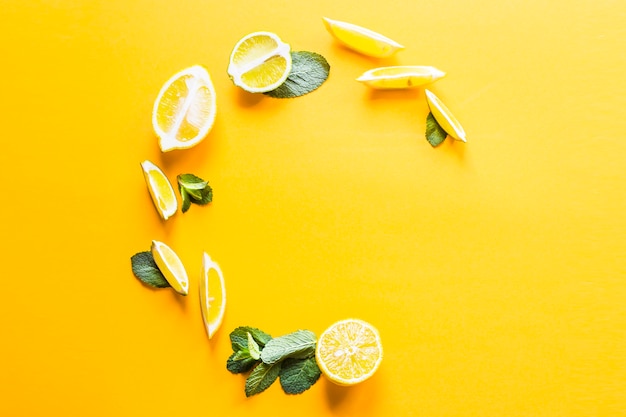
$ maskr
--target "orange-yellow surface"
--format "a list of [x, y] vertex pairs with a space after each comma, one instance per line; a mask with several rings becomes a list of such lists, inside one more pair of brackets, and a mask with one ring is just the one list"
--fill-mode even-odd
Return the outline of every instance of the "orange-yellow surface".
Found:
[[[622, 416], [626, 414], [626, 78], [626, 3], [617, 1], [365, 1], [125, 1], [34, 1], [0, 0], [0, 93], [2, 202], [0, 212], [3, 295], [0, 304], [0, 415], [5, 416], [477, 416]], [[244, 378], [224, 369], [230, 350], [228, 333], [238, 325], [254, 325], [277, 336], [302, 328], [319, 333], [336, 320], [352, 317], [364, 319], [379, 328], [386, 355], [379, 370], [368, 382], [347, 389], [322, 380], [300, 396], [285, 396], [278, 384], [250, 400], [244, 397]], [[248, 94], [233, 86], [226, 73], [230, 50], [243, 35], [260, 30], [274, 31], [295, 49], [322, 53], [332, 66], [329, 80], [315, 93], [289, 101]], [[161, 154], [151, 127], [151, 108], [161, 86], [173, 73], [197, 63], [209, 68], [219, 100], [217, 118], [210, 136], [194, 149]], [[369, 68], [394, 64], [435, 66], [449, 74], [431, 87], [466, 128], [468, 144], [447, 141], [435, 150], [424, 139], [427, 107], [422, 90], [375, 92], [353, 80]], [[177, 174], [190, 172], [209, 180], [214, 190], [214, 202], [162, 222], [151, 202], [139, 164], [146, 159], [156, 162], [174, 182]], [[142, 286], [131, 274], [130, 255], [149, 249], [152, 238], [166, 242], [178, 253], [190, 272], [191, 292], [187, 298]], [[324, 29], [322, 16], [360, 24], [407, 46], [393, 58], [376, 62], [339, 46]], [[228, 303], [224, 325], [211, 341], [203, 329], [197, 290], [203, 250], [219, 263], [226, 279]]]

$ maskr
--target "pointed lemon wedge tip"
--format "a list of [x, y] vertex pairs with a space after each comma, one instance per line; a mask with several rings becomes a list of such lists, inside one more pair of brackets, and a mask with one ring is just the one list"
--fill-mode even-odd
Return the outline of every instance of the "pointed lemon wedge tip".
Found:
[[198, 64], [180, 71], [172, 76], [162, 87], [154, 104], [152, 116], [153, 128], [158, 139], [159, 146], [162, 152], [166, 152], [177, 149], [185, 149], [193, 147], [202, 141], [209, 133], [214, 123], [216, 115], [216, 93], [210, 76], [207, 70]]
[[149, 192], [154, 205], [162, 219], [166, 220], [170, 217], [175, 214], [178, 208], [178, 202], [173, 188], [169, 180], [160, 168], [149, 160], [146, 160], [140, 163]]
[[226, 300], [226, 294], [223, 274], [218, 264], [212, 260], [208, 254], [204, 251], [202, 265], [202, 273], [199, 284], [199, 298], [203, 322], [209, 339], [212, 338], [222, 324], [225, 312]]
[[467, 142], [466, 134], [463, 128], [456, 118], [452, 114], [450, 111], [436, 95], [429, 90], [425, 89], [426, 98], [430, 111], [437, 122], [446, 133], [453, 138], [460, 141]]
[[367, 71], [360, 76], [356, 80], [374, 89], [406, 89], [418, 87], [432, 83], [445, 76], [445, 72], [431, 66], [390, 66], [386, 67], [375, 68]]
[[377, 58], [382, 58], [391, 56], [405, 47], [397, 42], [381, 34], [360, 26], [350, 23], [323, 17], [322, 19], [327, 30], [335, 39], [347, 47], [365, 55]]
[[174, 291], [182, 295], [187, 295], [189, 290], [189, 281], [187, 273], [182, 262], [176, 253], [168, 246], [164, 243], [156, 240], [152, 240], [151, 252], [155, 262], [162, 273]]

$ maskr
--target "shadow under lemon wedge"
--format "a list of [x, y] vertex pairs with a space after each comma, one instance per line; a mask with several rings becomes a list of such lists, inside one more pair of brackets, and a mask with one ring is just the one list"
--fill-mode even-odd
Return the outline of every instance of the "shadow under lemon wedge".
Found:
[[172, 76], [162, 87], [154, 104], [152, 118], [153, 128], [158, 138], [161, 151], [165, 152], [177, 149], [186, 149], [195, 146], [207, 136], [214, 123], [216, 114], [216, 93], [210, 75], [204, 67], [196, 65], [179, 72]]
[[347, 319], [335, 323], [323, 332], [317, 342], [315, 355], [317, 364], [324, 375], [334, 383], [345, 386], [360, 383], [371, 377], [379, 367], [383, 357], [382, 343], [377, 329], [367, 322], [357, 319]]

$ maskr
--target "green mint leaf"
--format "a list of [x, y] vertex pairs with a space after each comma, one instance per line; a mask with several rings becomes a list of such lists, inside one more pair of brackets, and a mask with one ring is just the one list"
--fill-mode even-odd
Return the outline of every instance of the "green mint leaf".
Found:
[[178, 184], [188, 190], [201, 190], [205, 188], [209, 183], [198, 177], [193, 174], [181, 174], [177, 176]]
[[292, 98], [301, 96], [310, 93], [322, 85], [329, 76], [330, 66], [325, 58], [321, 55], [313, 52], [301, 51], [291, 51], [292, 63], [292, 68], [288, 77], [285, 82], [276, 89], [264, 94], [274, 98]]
[[248, 348], [250, 356], [254, 359], [257, 360], [261, 359], [260, 358], [260, 348], [258, 344], [254, 339], [250, 332], [248, 332], [247, 335]]
[[261, 362], [252, 370], [246, 381], [245, 388], [245, 393], [247, 397], [263, 392], [278, 378], [282, 363], [268, 364]]
[[200, 205], [205, 205], [211, 202], [213, 196], [212, 189], [208, 184], [208, 182], [192, 174], [181, 174], [177, 176], [178, 187], [182, 200], [182, 213], [186, 212], [190, 207], [192, 203]]
[[283, 361], [279, 375], [280, 379], [280, 383], [285, 393], [290, 394], [299, 394], [307, 390], [316, 383], [320, 376], [321, 372], [314, 357], [303, 359], [298, 359], [290, 358]]
[[155, 262], [152, 254], [150, 251], [146, 251], [135, 254], [131, 258], [131, 263], [133, 274], [143, 283], [152, 287], [159, 288], [171, 287], [161, 272]]
[[264, 347], [272, 338], [270, 335], [260, 330], [260, 329], [247, 326], [240, 326], [233, 330], [230, 334], [231, 345], [234, 352], [241, 350], [248, 350], [248, 341], [247, 334], [250, 333], [254, 340], [258, 343], [260, 347]]
[[243, 373], [247, 372], [252, 369], [255, 364], [259, 362], [250, 356], [250, 352], [241, 350], [233, 354], [228, 358], [226, 367], [229, 372], [236, 374]]
[[435, 119], [431, 112], [427, 115], [426, 126], [426, 138], [430, 144], [434, 147], [438, 146], [445, 140], [448, 135], [438, 123]]
[[299, 330], [297, 331], [268, 341], [261, 353], [261, 360], [267, 364], [274, 364], [286, 358], [307, 358], [315, 355], [316, 337], [313, 332], [306, 330]]
[[191, 202], [189, 194], [183, 189], [179, 189], [181, 196], [182, 200], [182, 204], [181, 209], [184, 214], [190, 208], [191, 204]]

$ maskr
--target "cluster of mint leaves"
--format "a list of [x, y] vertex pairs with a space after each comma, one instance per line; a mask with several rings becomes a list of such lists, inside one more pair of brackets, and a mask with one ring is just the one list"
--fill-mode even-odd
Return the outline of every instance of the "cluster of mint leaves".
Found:
[[189, 210], [192, 203], [199, 205], [206, 205], [213, 201], [213, 192], [207, 181], [193, 174], [187, 174], [181, 174], [177, 176], [178, 189], [181, 195], [182, 203], [182, 212], [184, 213]]
[[299, 330], [277, 338], [273, 338], [268, 334], [254, 327], [242, 326], [233, 330], [230, 334], [230, 338], [233, 352], [227, 361], [226, 367], [231, 373], [238, 374], [249, 373], [245, 385], [245, 393], [247, 397], [258, 394], [266, 390], [278, 379], [284, 392], [288, 394], [299, 394], [307, 390], [316, 383], [322, 374], [315, 359], [315, 351], [317, 340], [316, 336], [313, 332], [306, 330]]

